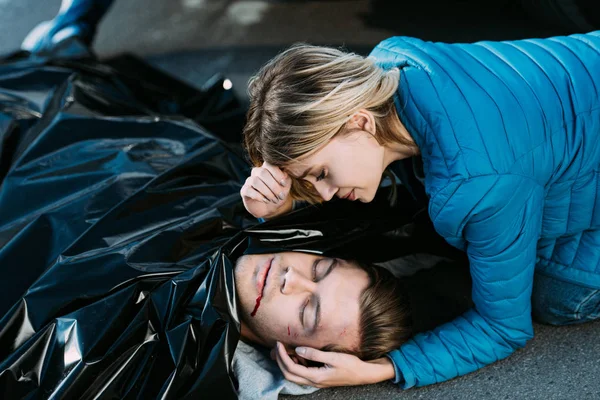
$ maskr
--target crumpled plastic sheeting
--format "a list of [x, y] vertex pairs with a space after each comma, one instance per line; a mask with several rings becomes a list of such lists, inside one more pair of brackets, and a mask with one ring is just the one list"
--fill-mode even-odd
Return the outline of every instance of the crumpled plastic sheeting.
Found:
[[391, 208], [384, 192], [372, 203], [366, 205], [343, 202], [308, 208], [260, 225], [245, 210], [238, 193], [249, 171], [239, 146], [244, 110], [217, 78], [202, 90], [193, 89], [128, 56], [100, 64], [80, 48], [64, 50], [67, 58], [40, 59], [17, 53], [0, 63], [0, 388], [3, 398], [140, 398], [235, 398], [237, 384], [229, 366], [240, 334], [232, 267], [241, 253], [299, 250], [377, 261], [415, 252], [452, 255], [454, 251], [432, 232], [426, 217], [399, 186], [399, 203]]
[[[127, 71], [117, 70], [90, 59], [34, 59], [16, 55], [0, 64], [0, 271], [2, 295], [0, 299], [0, 389], [3, 398], [192, 398], [217, 390], [224, 398], [236, 396], [228, 370], [238, 336], [231, 265], [219, 252], [219, 247], [243, 228], [257, 222], [243, 210], [238, 191], [250, 168], [230, 143], [226, 143], [189, 118], [163, 115], [178, 112], [175, 91], [167, 77], [147, 84], [127, 85]], [[216, 81], [210, 93], [187, 88], [186, 98], [196, 98], [196, 109], [217, 120], [220, 110], [214, 106], [236, 108], [235, 103]], [[202, 110], [201, 98], [210, 103]]]

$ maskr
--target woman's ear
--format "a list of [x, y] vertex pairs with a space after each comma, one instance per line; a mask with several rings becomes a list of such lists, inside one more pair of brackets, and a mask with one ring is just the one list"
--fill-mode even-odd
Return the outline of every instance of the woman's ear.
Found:
[[359, 109], [352, 117], [348, 123], [348, 128], [351, 130], [360, 130], [365, 131], [369, 133], [374, 136], [376, 132], [375, 118], [373, 114], [369, 111], [365, 109]]

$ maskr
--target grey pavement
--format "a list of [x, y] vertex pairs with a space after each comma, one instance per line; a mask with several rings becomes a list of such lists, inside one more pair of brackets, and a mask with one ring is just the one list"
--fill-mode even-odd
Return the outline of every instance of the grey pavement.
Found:
[[[188, 82], [199, 85], [217, 72], [223, 73], [230, 78], [238, 95], [245, 99], [247, 79], [267, 60], [285, 47], [296, 42], [341, 46], [365, 55], [379, 41], [394, 35], [409, 35], [429, 40], [460, 41], [516, 39], [537, 36], [549, 36], [559, 30], [532, 23], [531, 19], [506, 4], [515, 0], [493, 0], [483, 3], [476, 0], [457, 0], [451, 4], [443, 0], [421, 0], [417, 2], [372, 0], [332, 0], [326, 1], [264, 0], [228, 1], [206, 0], [117, 0], [100, 25], [94, 48], [99, 56], [106, 57], [123, 52], [134, 52]], [[44, 20], [52, 18], [59, 8], [60, 0], [0, 0], [0, 54], [15, 50], [32, 27]]]
[[600, 399], [600, 383], [597, 376], [600, 369], [600, 321], [576, 326], [564, 327], [553, 327], [535, 324], [535, 338], [523, 349], [518, 351], [508, 358], [470, 374], [442, 383], [425, 387], [402, 391], [391, 383], [383, 383], [369, 386], [340, 388], [323, 390], [307, 397], [322, 400], [375, 399], [437, 400], [524, 399], [546, 400], [573, 399]]
[[[265, 61], [290, 44], [299, 41], [345, 47], [363, 54], [384, 38], [395, 35], [416, 36], [427, 40], [452, 41], [498, 40], [548, 36], [567, 32], [534, 21], [509, 4], [511, 0], [490, 0], [485, 2], [463, 0], [452, 3], [443, 1], [423, 0], [415, 2], [351, 0], [312, 1], [274, 0], [232, 1], [200, 0], [117, 0], [101, 24], [93, 48], [101, 58], [124, 52], [132, 52], [181, 79], [198, 86], [215, 73], [222, 73], [233, 81], [236, 92], [244, 98], [246, 81]], [[325, 389], [307, 397], [318, 399], [541, 399], [600, 399], [600, 322], [560, 328], [535, 325], [536, 337], [523, 349], [506, 359], [472, 374], [432, 386], [404, 391], [389, 383], [358, 387]], [[37, 23], [53, 17], [60, 4], [60, 0], [0, 0], [0, 54], [16, 50], [24, 37]]]

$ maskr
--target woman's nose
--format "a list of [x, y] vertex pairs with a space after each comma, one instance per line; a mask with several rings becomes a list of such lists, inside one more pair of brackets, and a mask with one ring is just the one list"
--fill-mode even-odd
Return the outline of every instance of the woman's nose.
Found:
[[303, 274], [298, 272], [292, 267], [288, 267], [288, 269], [284, 276], [281, 288], [281, 292], [284, 294], [295, 294], [308, 292], [311, 293], [316, 290], [316, 283], [311, 279]]
[[323, 199], [323, 200], [327, 201], [331, 200], [337, 191], [338, 189], [324, 182], [318, 182], [315, 186], [316, 189], [319, 194]]

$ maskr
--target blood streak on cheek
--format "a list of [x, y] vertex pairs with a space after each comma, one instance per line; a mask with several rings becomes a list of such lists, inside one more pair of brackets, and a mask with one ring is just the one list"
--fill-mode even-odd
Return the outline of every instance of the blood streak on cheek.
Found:
[[255, 316], [258, 309], [259, 308], [262, 297], [262, 293], [261, 295], [260, 293], [256, 300], [256, 303], [254, 309], [250, 315], [253, 317]]
[[288, 324], [287, 330], [288, 332], [288, 336], [292, 335], [291, 334], [290, 328]]

